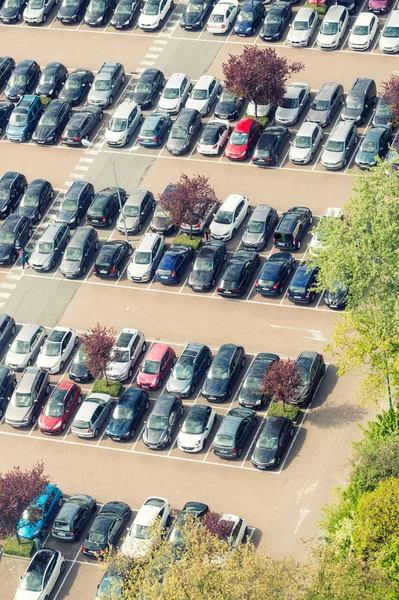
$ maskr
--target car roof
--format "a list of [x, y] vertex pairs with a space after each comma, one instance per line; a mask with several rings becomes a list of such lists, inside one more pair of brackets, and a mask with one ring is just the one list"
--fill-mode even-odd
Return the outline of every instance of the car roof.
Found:
[[308, 89], [308, 85], [304, 83], [293, 83], [288, 86], [285, 92], [284, 97], [287, 98], [297, 98], [302, 90], [303, 89]]
[[340, 120], [337, 124], [332, 131], [329, 136], [328, 140], [344, 141], [349, 131], [354, 128], [354, 123], [351, 121], [344, 121]]
[[21, 392], [30, 392], [32, 388], [33, 383], [37, 375], [42, 369], [35, 367], [27, 367], [23, 373], [21, 378], [18, 383], [15, 389]]
[[28, 185], [28, 186], [27, 190], [31, 191], [33, 189], [40, 189], [46, 185], [49, 185], [49, 182], [47, 180], [41, 179], [34, 179], [36, 180], [32, 180]]
[[1, 182], [5, 182], [10, 183], [10, 182], [15, 180], [16, 178], [21, 176], [22, 175], [18, 172], [14, 171], [6, 171], [8, 172], [4, 173], [0, 180], [0, 184]]
[[384, 28], [387, 26], [398, 26], [399, 22], [399, 4], [398, 6], [398, 10], [393, 10], [387, 20]]
[[361, 12], [356, 19], [355, 24], [356, 25], [368, 25], [375, 16], [373, 13], [365, 12]]
[[137, 108], [137, 104], [135, 102], [131, 101], [123, 101], [117, 108], [114, 113], [112, 118], [125, 118], [129, 117], [129, 116], [133, 110]]
[[302, 359], [301, 358], [314, 360], [319, 354], [318, 352], [309, 350], [308, 350], [301, 352], [298, 356], [296, 360]]
[[148, 81], [148, 80], [152, 81], [160, 72], [158, 69], [152, 68], [148, 68], [141, 74], [140, 79], [142, 81]]
[[15, 68], [14, 69], [14, 73], [17, 69], [18, 71], [23, 70], [28, 70], [35, 62], [34, 60], [26, 59], [25, 59], [16, 64]]
[[41, 236], [40, 235], [39, 241], [54, 241], [55, 236], [56, 236], [61, 229], [65, 229], [65, 225], [61, 223], [52, 223], [47, 226], [47, 227]]
[[213, 76], [209, 75], [202, 75], [198, 80], [194, 87], [196, 89], [207, 89], [213, 80], [217, 79]]
[[205, 346], [206, 345], [194, 342], [189, 342], [183, 351], [181, 356], [193, 356], [193, 357], [197, 356], [200, 352]]
[[200, 112], [195, 109], [189, 108], [183, 108], [179, 113], [173, 125], [175, 124], [179, 126], [189, 123], [189, 122], [194, 115], [199, 113]]
[[251, 221], [258, 220], [266, 220], [267, 217], [271, 210], [273, 210], [271, 206], [267, 205], [260, 205], [255, 208], [255, 209], [251, 215], [249, 220]]
[[298, 268], [294, 274], [293, 279], [292, 278], [289, 288], [292, 285], [298, 285], [306, 285], [309, 281], [315, 269], [310, 267], [306, 263], [302, 263]]
[[137, 246], [136, 251], [140, 250], [141, 251], [145, 252], [147, 251], [151, 251], [152, 248], [158, 239], [163, 237], [159, 234], [153, 233], [147, 233], [145, 234], [144, 234], [139, 243]]
[[159, 514], [162, 507], [151, 505], [143, 505], [139, 510], [134, 520], [134, 524], [144, 525], [142, 526], [150, 525]]
[[231, 194], [227, 196], [227, 197], [220, 206], [218, 210], [229, 211], [233, 211], [241, 201], [241, 200], [246, 199], [242, 196], [237, 194]]
[[39, 325], [31, 324], [24, 324], [18, 333], [16, 337], [18, 340], [25, 341], [30, 341], [30, 340], [35, 333], [40, 327]]
[[150, 349], [147, 354], [145, 358], [148, 359], [157, 360], [161, 359], [164, 355], [170, 348], [170, 346], [166, 344], [159, 343], [155, 343]]
[[347, 12], [347, 8], [341, 5], [336, 4], [336, 5], [331, 6], [324, 17], [323, 22], [334, 22], [338, 21], [343, 13]]
[[21, 220], [25, 220], [23, 215], [19, 215], [14, 213], [9, 215], [0, 227], [1, 229], [14, 231], [16, 227], [21, 221]]
[[[320, 99], [330, 99], [332, 95], [338, 86], [339, 85], [334, 82], [327, 82], [322, 85], [322, 86], [317, 93], [315, 97], [315, 98]], [[335, 5], [330, 8], [345, 8], [338, 5]]]
[[305, 121], [301, 125], [299, 129], [296, 134], [296, 138], [298, 136], [312, 136], [313, 132], [320, 127], [317, 123]]
[[53, 71], [53, 72], [57, 70], [61, 67], [63, 67], [62, 63], [58, 62], [49, 62], [45, 67], [43, 71], [47, 71], [45, 72], [51, 71], [49, 72]]
[[388, 127], [380, 126], [376, 126], [374, 127], [373, 127], [366, 133], [362, 143], [367, 139], [378, 140], [379, 140], [384, 133], [388, 130]]
[[[130, 345], [133, 339], [137, 336], [139, 330], [130, 328], [123, 328], [119, 333], [117, 338], [115, 342], [115, 347], [117, 347], [121, 349], [124, 348], [128, 348]], [[126, 345], [121, 345], [121, 342], [125, 344]]]
[[55, 326], [49, 335], [47, 339], [47, 341], [53, 341], [60, 342], [71, 330], [70, 328], [59, 326]]
[[84, 243], [84, 242], [89, 235], [90, 235], [93, 230], [93, 228], [89, 227], [78, 227], [73, 234], [68, 245], [69, 246], [73, 247], [74, 244]]
[[152, 414], [156, 415], [165, 416], [169, 415], [172, 408], [175, 403], [177, 396], [170, 394], [161, 394], [155, 402], [153, 409]]
[[169, 78], [167, 82], [166, 83], [165, 87], [180, 86], [184, 78], [187, 77], [184, 73], [173, 73]]
[[266, 420], [264, 425], [261, 431], [260, 436], [267, 434], [272, 434], [279, 433], [289, 419], [283, 416], [269, 416]]
[[124, 206], [140, 206], [140, 205], [144, 198], [150, 192], [146, 189], [142, 188], [135, 188], [132, 193], [131, 192]]
[[313, 8], [303, 7], [301, 7], [298, 11], [296, 15], [294, 20], [298, 21], [303, 19], [304, 20], [309, 20], [311, 15], [315, 12]]
[[253, 122], [256, 120], [250, 117], [244, 117], [237, 123], [233, 131], [248, 132]]
[[[78, 193], [80, 193], [82, 189], [91, 184], [85, 181], [81, 180], [79, 181], [74, 181], [70, 187], [68, 189], [65, 194], [64, 198], [68, 196], [71, 192], [75, 192], [77, 189]], [[48, 110], [48, 109], [49, 108], [45, 109]]]

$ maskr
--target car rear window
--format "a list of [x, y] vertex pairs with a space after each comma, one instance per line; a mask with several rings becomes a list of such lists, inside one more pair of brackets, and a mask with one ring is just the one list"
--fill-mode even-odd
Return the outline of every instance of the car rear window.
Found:
[[215, 440], [214, 442], [215, 446], [219, 446], [229, 448], [233, 448], [234, 444], [234, 439], [232, 436], [220, 434], [215, 436]]
[[86, 429], [90, 428], [90, 424], [89, 422], [81, 421], [74, 421], [73, 423], [73, 427], [79, 429]]
[[54, 524], [55, 529], [61, 530], [65, 530], [69, 531], [70, 529], [70, 524], [62, 521], [55, 521]]

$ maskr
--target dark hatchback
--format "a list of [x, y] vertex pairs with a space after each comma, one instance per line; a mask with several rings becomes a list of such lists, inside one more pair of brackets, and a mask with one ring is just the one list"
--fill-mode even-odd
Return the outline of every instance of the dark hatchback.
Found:
[[0, 218], [4, 218], [13, 210], [17, 207], [28, 185], [26, 178], [23, 174], [12, 171], [8, 171], [0, 178]]
[[14, 107], [14, 105], [12, 102], [4, 100], [0, 100], [0, 134], [1, 136], [3, 132], [6, 129], [9, 119]]
[[93, 514], [95, 513], [97, 504], [95, 498], [85, 494], [78, 494], [66, 499], [56, 517], [51, 532], [52, 536], [62, 541], [78, 541], [82, 532]]
[[176, 230], [176, 226], [172, 222], [170, 218], [164, 213], [159, 202], [158, 202], [155, 207], [154, 213], [150, 225], [151, 230], [156, 233], [159, 233], [165, 235], [172, 233]]
[[224, 87], [216, 105], [214, 112], [215, 117], [224, 120], [229, 120], [227, 121], [238, 119], [243, 103], [243, 98], [239, 97], [234, 94], [230, 92]]
[[392, 137], [392, 129], [388, 126], [379, 125], [379, 126], [373, 127], [365, 134], [355, 158], [355, 162], [358, 167], [363, 170], [376, 166], [378, 158], [382, 158], [387, 154]]
[[187, 153], [190, 149], [192, 143], [201, 127], [201, 116], [199, 111], [195, 109], [183, 108], [180, 112], [172, 125], [166, 147], [169, 152], [173, 155], [181, 155]]
[[51, 62], [46, 65], [41, 74], [35, 93], [40, 96], [46, 96], [50, 98], [55, 98], [61, 90], [65, 82], [68, 75], [67, 69], [61, 62]]
[[95, 27], [103, 25], [107, 22], [115, 6], [115, 0], [90, 0], [85, 13], [84, 19], [84, 23], [92, 27]]
[[71, 114], [71, 107], [69, 102], [57, 99], [53, 99], [50, 103], [42, 115], [32, 137], [33, 141], [39, 144], [53, 144], [57, 142], [69, 119]]
[[225, 297], [237, 298], [243, 295], [247, 290], [255, 269], [259, 264], [260, 259], [258, 253], [252, 250], [239, 250], [234, 253], [232, 257], [228, 262], [225, 270], [223, 273], [217, 289], [218, 294]]
[[188, 30], [202, 29], [207, 19], [209, 13], [214, 4], [213, 0], [189, 0], [185, 7], [179, 23], [181, 28]]
[[43, 215], [45, 209], [48, 204], [54, 197], [54, 189], [49, 181], [42, 179], [34, 179], [28, 186], [21, 200], [17, 210], [17, 214], [26, 216], [32, 224], [40, 221]]
[[254, 466], [259, 469], [275, 468], [280, 465], [282, 456], [286, 448], [294, 433], [294, 428], [292, 422], [289, 418], [282, 416], [271, 416], [266, 421], [262, 429], [251, 457], [251, 461]]
[[183, 405], [179, 397], [171, 394], [161, 394], [157, 399], [149, 417], [145, 424], [145, 428], [143, 434], [143, 441], [146, 446], [151, 449], [162, 449], [172, 444], [172, 438], [173, 434], [177, 428], [177, 424], [184, 411]]
[[[109, 187], [96, 194], [87, 212], [86, 221], [90, 224], [97, 227], [104, 227], [111, 226], [119, 211], [119, 200], [117, 187]], [[119, 192], [121, 199], [122, 207], [126, 200], [126, 191], [119, 187]]]
[[243, 4], [236, 20], [234, 27], [234, 32], [240, 36], [249, 36], [254, 34], [258, 26], [264, 17], [265, 15], [265, 10], [263, 1], [259, 0], [249, 0]]
[[0, 227], [0, 264], [11, 264], [18, 258], [18, 247], [25, 247], [32, 233], [30, 220], [24, 216], [16, 214], [10, 214]]
[[27, 0], [5, 0], [0, 12], [0, 19], [4, 24], [8, 24], [15, 23], [21, 20], [24, 9], [27, 3]]
[[245, 227], [245, 230], [242, 239], [242, 243], [245, 249], [260, 251], [264, 249], [268, 241], [278, 222], [278, 215], [276, 210], [270, 206], [266, 205], [258, 205], [251, 215]]
[[59, 95], [59, 99], [68, 101], [73, 106], [77, 105], [84, 101], [91, 87], [94, 77], [93, 73], [89, 70], [85, 69], [77, 69], [70, 74], [65, 83]]
[[166, 388], [169, 393], [175, 394], [182, 398], [187, 398], [193, 393], [197, 384], [201, 379], [212, 360], [212, 356], [209, 347], [203, 344], [199, 344], [191, 341], [185, 348], [181, 355], [175, 364], [168, 380]]
[[[32, 93], [35, 87], [40, 74], [40, 67], [36, 61], [32, 60], [21, 60], [15, 67], [9, 79], [4, 93], [7, 99], [14, 102], [19, 101], [23, 95]], [[3, 5], [3, 10], [5, 5]]]
[[202, 395], [210, 402], [224, 402], [231, 396], [234, 383], [238, 377], [239, 372], [243, 367], [245, 363], [245, 352], [243, 347], [232, 344], [223, 344], [220, 348], [215, 357], [208, 372], [201, 391]]
[[281, 39], [285, 30], [287, 27], [290, 21], [292, 13], [292, 5], [288, 2], [277, 2], [271, 6], [271, 7], [267, 13], [259, 35], [262, 40], [267, 41], [276, 41]]
[[155, 281], [165, 284], [176, 284], [180, 282], [187, 266], [192, 261], [193, 251], [189, 245], [178, 245], [172, 244], [168, 250], [166, 251], [161, 259], [155, 274]]
[[91, 227], [80, 227], [77, 228], [65, 249], [60, 268], [61, 273], [68, 279], [75, 279], [85, 274], [94, 254], [98, 248], [99, 244], [97, 231]]
[[289, 138], [289, 129], [283, 126], [272, 126], [267, 128], [262, 132], [252, 156], [252, 162], [258, 166], [273, 166], [278, 162], [281, 154]]
[[78, 110], [73, 112], [69, 120], [66, 125], [61, 137], [62, 142], [67, 145], [81, 145], [82, 139], [87, 139], [97, 126], [103, 120], [103, 113], [101, 107], [89, 105], [90, 106], [85, 106]]
[[284, 213], [278, 225], [275, 230], [273, 240], [275, 247], [283, 249], [299, 250], [301, 247], [301, 241], [306, 233], [308, 228], [313, 222], [313, 218], [311, 210], [308, 207], [291, 207], [286, 213]]
[[147, 68], [141, 75], [133, 90], [132, 100], [142, 108], [148, 108], [152, 106], [159, 92], [165, 86], [165, 79], [163, 74], [160, 70], [153, 68]]
[[129, 506], [123, 502], [117, 502], [113, 501], [103, 505], [99, 512], [96, 516], [90, 528], [87, 536], [82, 545], [82, 552], [86, 555], [94, 557], [98, 554], [103, 554], [107, 552], [109, 546], [113, 546], [121, 534], [123, 529], [131, 514], [131, 510]]
[[69, 378], [74, 381], [78, 383], [85, 383], [90, 382], [93, 378], [93, 376], [89, 369], [87, 365], [87, 355], [82, 347], [81, 347], [75, 355], [70, 367], [69, 374]]
[[128, 242], [120, 240], [113, 240], [111, 241], [107, 241], [101, 248], [93, 267], [93, 273], [97, 276], [109, 276], [116, 277], [118, 280], [121, 275], [122, 269], [127, 260], [131, 255], [133, 250], [131, 246]]
[[95, 195], [93, 184], [83, 181], [75, 181], [66, 192], [64, 197], [62, 200], [56, 215], [56, 222], [64, 223], [68, 225], [71, 229], [78, 226], [81, 220], [85, 215]]
[[330, 289], [325, 290], [324, 300], [325, 304], [331, 309], [335, 310], [344, 309], [347, 304], [347, 300], [349, 292], [349, 285], [348, 281], [337, 281]]
[[[14, 371], [5, 365], [1, 365], [0, 368], [0, 418], [2, 418], [5, 412], [9, 399], [12, 395], [17, 383], [16, 377]], [[8, 323], [3, 319], [2, 319], [1, 326]], [[15, 330], [15, 323], [14, 328]]]
[[265, 262], [259, 274], [255, 283], [256, 291], [263, 296], [274, 296], [282, 294], [284, 290], [284, 287], [296, 266], [296, 260], [290, 253], [277, 252], [279, 253], [272, 254]]
[[138, 388], [128, 388], [123, 393], [119, 399], [109, 421], [105, 431], [106, 436], [114, 441], [128, 441], [132, 439], [139, 424], [141, 418], [145, 411], [149, 409], [150, 404], [149, 400], [148, 393]]
[[58, 11], [57, 18], [61, 23], [66, 24], [76, 23], [82, 19], [85, 13], [88, 1], [89, 0], [62, 0]]
[[161, 146], [164, 140], [167, 136], [172, 123], [170, 115], [165, 112], [155, 111], [145, 119], [142, 125], [137, 139], [140, 145], [147, 147]]
[[15, 66], [15, 62], [13, 58], [8, 56], [0, 56], [0, 86], [6, 84]]
[[204, 243], [201, 247], [198, 253], [188, 280], [188, 284], [194, 292], [202, 292], [214, 288], [216, 284], [216, 279], [220, 272], [227, 257], [227, 249], [225, 243], [215, 240]]
[[295, 303], [305, 303], [309, 304], [314, 302], [316, 296], [316, 292], [313, 289], [317, 280], [317, 276], [319, 269], [318, 267], [309, 267], [305, 262], [300, 265], [294, 275], [290, 283], [286, 293], [288, 300]]
[[251, 432], [256, 425], [256, 411], [245, 408], [233, 408], [227, 412], [217, 432], [212, 445], [212, 449], [215, 455], [225, 459], [234, 459], [240, 457], [244, 446]]
[[[14, 318], [10, 316], [3, 312], [0, 316], [0, 349], [2, 349], [6, 346], [8, 342], [10, 337], [14, 335], [16, 331], [16, 326]], [[3, 373], [4, 375], [4, 370]]]
[[296, 398], [290, 401], [291, 404], [304, 406], [310, 403], [317, 389], [319, 383], [325, 372], [326, 368], [323, 356], [315, 351], [303, 351], [298, 357], [296, 361], [296, 366], [301, 378], [301, 383], [298, 388]]
[[393, 108], [389, 103], [382, 98], [379, 98], [377, 106], [374, 110], [374, 114], [372, 122], [372, 126], [374, 127], [382, 125], [387, 126], [393, 128], [393, 123], [394, 119]]
[[262, 408], [265, 405], [267, 398], [261, 390], [261, 385], [265, 374], [272, 364], [280, 360], [279, 355], [268, 353], [258, 353], [250, 366], [242, 385], [240, 391], [238, 399], [239, 404], [247, 408], [256, 409]]
[[184, 547], [183, 530], [185, 522], [190, 522], [195, 519], [196, 520], [203, 518], [210, 509], [206, 503], [189, 501], [184, 506], [181, 512], [175, 520], [174, 519], [173, 525], [168, 535], [168, 541], [175, 546]]
[[124, 29], [132, 26], [135, 17], [140, 7], [140, 0], [119, 0], [117, 4], [110, 22], [111, 25], [117, 29]]

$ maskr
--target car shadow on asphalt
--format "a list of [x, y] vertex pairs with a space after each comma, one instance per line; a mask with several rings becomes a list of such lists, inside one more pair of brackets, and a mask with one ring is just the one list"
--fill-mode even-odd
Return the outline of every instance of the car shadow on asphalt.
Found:
[[282, 457], [282, 463], [281, 472], [286, 471], [289, 467], [292, 461], [296, 460], [300, 456], [300, 452], [305, 442], [307, 435], [307, 429], [303, 426], [300, 425], [295, 428], [294, 435], [295, 436], [294, 441], [292, 447], [290, 447], [290, 442], [288, 445], [284, 455]]

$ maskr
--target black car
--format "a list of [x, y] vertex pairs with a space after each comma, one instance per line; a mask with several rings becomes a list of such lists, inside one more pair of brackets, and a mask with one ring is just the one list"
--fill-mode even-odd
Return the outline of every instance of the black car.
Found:
[[43, 179], [34, 179], [28, 186], [22, 198], [17, 210], [17, 214], [26, 216], [33, 223], [39, 222], [47, 205], [54, 197], [54, 189], [50, 182]]
[[247, 291], [252, 275], [260, 260], [258, 253], [252, 250], [239, 250], [234, 253], [232, 257], [228, 262], [217, 289], [218, 294], [225, 297], [231, 297], [236, 298], [241, 296]]
[[245, 249], [260, 251], [264, 249], [268, 242], [270, 236], [276, 227], [278, 220], [278, 215], [276, 210], [272, 207], [268, 205], [258, 205], [252, 213], [248, 221], [245, 226], [245, 230], [242, 239], [242, 243]]
[[28, 185], [26, 177], [20, 173], [12, 171], [8, 171], [0, 178], [0, 218], [5, 218], [10, 212], [16, 208]]
[[259, 35], [262, 40], [267, 41], [273, 41], [280, 40], [291, 19], [292, 11], [292, 4], [287, 2], [279, 2], [279, 1], [273, 4], [267, 13], [265, 18]]
[[23, 60], [16, 65], [9, 79], [4, 93], [7, 99], [13, 102], [19, 101], [21, 97], [26, 94], [32, 93], [35, 88], [38, 79], [40, 75], [40, 67], [36, 61], [32, 60]]
[[189, 0], [185, 7], [179, 23], [183, 29], [188, 30], [202, 29], [207, 19], [208, 15], [214, 4], [213, 0]]
[[284, 292], [284, 287], [296, 266], [296, 260], [291, 254], [283, 252], [278, 252], [267, 258], [259, 274], [255, 283], [256, 291], [263, 296], [273, 296], [280, 295]]
[[[8, 401], [11, 397], [16, 386], [16, 377], [14, 372], [8, 367], [4, 365], [0, 365], [0, 419], [5, 412]], [[15, 324], [14, 329], [15, 331]]]
[[224, 120], [233, 120], [238, 119], [242, 106], [243, 102], [243, 98], [239, 97], [234, 94], [230, 92], [224, 87], [216, 105], [214, 112], [215, 117]]
[[62, 0], [58, 11], [57, 18], [61, 23], [66, 24], [76, 23], [82, 19], [85, 13], [88, 2], [88, 0]]
[[234, 31], [237, 35], [245, 37], [252, 35], [255, 33], [257, 27], [264, 17], [265, 13], [264, 3], [260, 0], [247, 0], [242, 6], [235, 23], [234, 27]]
[[3, 131], [6, 129], [9, 119], [14, 107], [14, 105], [12, 102], [4, 100], [0, 100], [0, 135], [2, 135]]
[[119, 195], [123, 206], [126, 200], [126, 192], [123, 188], [108, 187], [95, 195], [86, 215], [86, 221], [94, 226], [101, 227], [111, 226], [119, 211]]
[[308, 207], [291, 207], [286, 213], [284, 213], [278, 225], [275, 230], [273, 240], [275, 247], [284, 249], [299, 250], [301, 247], [301, 241], [308, 228], [313, 223], [313, 218], [311, 210]]
[[61, 62], [51, 62], [46, 65], [40, 77], [35, 93], [40, 96], [46, 96], [50, 98], [55, 98], [61, 90], [65, 82], [68, 75], [67, 69]]
[[351, 15], [357, 12], [358, 10], [362, 5], [362, 1], [360, 0], [337, 0], [337, 4], [341, 6], [343, 6], [348, 9], [348, 10]]
[[97, 106], [89, 105], [81, 108], [73, 112], [69, 120], [66, 125], [61, 137], [62, 142], [67, 145], [81, 145], [82, 139], [88, 139], [89, 135], [93, 132], [96, 127], [103, 119], [103, 112], [101, 108]]
[[18, 256], [18, 251], [17, 247], [25, 247], [32, 233], [30, 220], [24, 216], [16, 214], [10, 214], [0, 227], [0, 264], [2, 265], [14, 263]]
[[58, 99], [55, 99], [51, 101], [39, 120], [38, 124], [32, 137], [33, 141], [39, 144], [53, 144], [57, 142], [69, 119], [71, 114], [71, 106], [69, 102]]
[[324, 300], [325, 304], [331, 309], [337, 310], [338, 309], [343, 309], [346, 307], [349, 290], [349, 282], [344, 280], [335, 282], [331, 288], [325, 291]]
[[128, 258], [131, 256], [133, 250], [131, 246], [128, 242], [119, 240], [112, 240], [104, 243], [100, 250], [93, 267], [93, 273], [97, 276], [112, 276], [119, 279], [123, 266]]
[[193, 393], [197, 384], [200, 380], [211, 363], [212, 357], [211, 352], [208, 346], [194, 342], [190, 342], [185, 348], [181, 355], [175, 364], [168, 380], [166, 388], [168, 393], [175, 394], [182, 398], [187, 398]]
[[201, 519], [210, 510], [207, 504], [200, 502], [195, 502], [191, 501], [186, 503], [178, 517], [173, 521], [173, 525], [168, 535], [168, 541], [175, 546], [184, 546], [182, 531], [185, 522], [190, 522], [194, 519]]
[[78, 383], [85, 383], [90, 382], [93, 378], [92, 374], [87, 366], [86, 359], [87, 361], [87, 355], [83, 347], [80, 347], [75, 355], [70, 367], [69, 372], [69, 378], [74, 381]]
[[78, 226], [81, 220], [85, 215], [87, 210], [91, 203], [95, 194], [93, 184], [83, 181], [75, 181], [70, 187], [65, 194], [58, 209], [56, 217], [56, 222], [64, 223], [68, 225], [71, 229]]
[[258, 141], [252, 156], [252, 162], [258, 166], [271, 166], [276, 164], [279, 160], [281, 154], [289, 138], [289, 129], [283, 126], [276, 125], [276, 126], [267, 127], [262, 133]]
[[200, 247], [188, 280], [188, 285], [195, 291], [200, 292], [211, 289], [216, 285], [216, 279], [220, 272], [224, 263], [227, 258], [227, 251], [225, 243], [216, 240], [207, 242]]
[[59, 95], [59, 99], [68, 101], [73, 106], [79, 104], [85, 100], [94, 79], [94, 75], [90, 70], [84, 69], [77, 69], [70, 74], [65, 83]]
[[78, 227], [74, 233], [65, 249], [60, 268], [61, 273], [68, 279], [78, 278], [86, 273], [93, 256], [99, 247], [98, 235], [96, 230], [91, 227]]
[[378, 158], [382, 159], [387, 153], [392, 139], [392, 131], [389, 125], [379, 125], [368, 130], [361, 142], [355, 158], [355, 164], [362, 170], [368, 169], [377, 165], [377, 160]]
[[27, 0], [5, 0], [0, 12], [0, 20], [5, 24], [15, 23], [21, 20], [23, 12], [27, 4]]
[[299, 266], [290, 283], [286, 293], [289, 301], [296, 303], [313, 303], [317, 294], [313, 289], [317, 280], [317, 276], [319, 269], [318, 267], [309, 267], [305, 262]]
[[265, 405], [267, 398], [261, 390], [261, 385], [265, 374], [272, 364], [280, 360], [279, 355], [268, 353], [259, 353], [254, 359], [249, 368], [240, 390], [238, 401], [240, 405], [247, 408], [256, 409], [262, 408]]
[[129, 506], [123, 502], [109, 502], [102, 506], [99, 512], [96, 516], [82, 545], [82, 551], [85, 555], [92, 556], [100, 555], [106, 553], [109, 547], [115, 544], [131, 514], [131, 510]]
[[270, 416], [266, 421], [262, 429], [251, 457], [251, 461], [254, 466], [259, 469], [274, 468], [280, 465], [282, 456], [286, 448], [294, 433], [294, 428], [292, 422], [289, 418], [282, 416]]
[[84, 23], [90, 26], [97, 26], [104, 25], [107, 21], [111, 14], [114, 8], [115, 4], [115, 0], [90, 0], [84, 18]]
[[66, 499], [56, 517], [53, 524], [51, 532], [52, 536], [62, 541], [75, 541], [79, 540], [81, 534], [93, 514], [95, 513], [97, 504], [95, 498], [85, 494], [77, 494]]
[[149, 400], [148, 393], [138, 388], [128, 388], [123, 393], [119, 399], [105, 431], [106, 436], [114, 441], [128, 441], [132, 439], [139, 424], [141, 418], [145, 411], [149, 409], [150, 404]]
[[376, 108], [374, 110], [374, 114], [372, 122], [372, 126], [374, 127], [382, 125], [393, 127], [394, 118], [393, 109], [392, 105], [388, 102], [382, 98], [379, 98]]
[[217, 432], [212, 445], [212, 449], [215, 455], [227, 459], [234, 459], [240, 457], [244, 446], [251, 432], [256, 425], [256, 411], [245, 408], [233, 408], [227, 412]]
[[221, 402], [225, 401], [231, 396], [233, 385], [245, 363], [245, 352], [243, 347], [232, 344], [223, 344], [220, 348], [215, 357], [207, 374], [201, 393], [209, 402]]
[[192, 142], [201, 126], [201, 116], [199, 111], [195, 109], [183, 108], [172, 125], [166, 147], [169, 152], [174, 155], [181, 155], [186, 153], [190, 150]]
[[3, 312], [0, 316], [0, 349], [3, 349], [8, 343], [10, 338], [15, 334], [16, 330], [16, 326], [14, 318], [10, 316]]
[[360, 77], [357, 78], [345, 97], [344, 105], [340, 115], [340, 119], [346, 121], [353, 121], [358, 127], [366, 122], [368, 110], [370, 108], [377, 102], [377, 92], [375, 80], [368, 78]]
[[140, 7], [140, 0], [119, 0], [116, 6], [113, 16], [112, 16], [110, 24], [117, 29], [123, 29], [132, 26], [133, 21], [137, 12]]
[[15, 66], [15, 62], [13, 58], [8, 56], [2, 56], [0, 59], [0, 86], [6, 84]]
[[323, 356], [317, 352], [313, 351], [304, 351], [296, 358], [296, 367], [301, 377], [301, 382], [297, 391], [297, 397], [289, 402], [293, 404], [302, 406], [307, 405], [311, 402], [319, 384], [319, 383], [325, 372], [326, 368]]
[[163, 74], [160, 70], [153, 68], [147, 68], [141, 75], [133, 90], [132, 100], [138, 104], [142, 108], [148, 108], [152, 106], [159, 92], [163, 87], [165, 83], [165, 78]]
[[143, 441], [146, 446], [151, 449], [162, 449], [172, 444], [172, 436], [177, 427], [178, 420], [183, 415], [184, 411], [183, 405], [179, 397], [171, 394], [161, 394], [157, 399], [148, 420], [145, 424], [145, 428], [143, 434]]
[[161, 207], [160, 203], [158, 202], [155, 207], [154, 213], [150, 225], [151, 230], [156, 233], [160, 233], [164, 235], [167, 235], [174, 232], [176, 230], [176, 226], [172, 222], [170, 218], [164, 212]]

